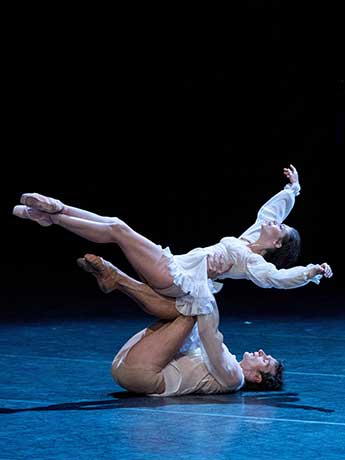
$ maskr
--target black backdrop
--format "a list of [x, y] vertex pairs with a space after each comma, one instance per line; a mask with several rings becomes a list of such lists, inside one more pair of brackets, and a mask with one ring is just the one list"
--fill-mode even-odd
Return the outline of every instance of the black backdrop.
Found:
[[301, 40], [301, 27], [294, 28], [294, 36], [283, 17], [279, 15], [270, 22], [266, 19], [267, 31], [260, 36], [252, 33], [250, 45], [235, 46], [230, 36], [214, 52], [196, 39], [168, 48], [157, 39], [155, 48], [146, 47], [138, 38], [125, 46], [91, 46], [91, 38], [87, 35], [79, 42], [75, 39], [70, 43], [49, 37], [47, 41], [33, 31], [23, 40], [14, 41], [7, 72], [10, 101], [7, 108], [5, 131], [8, 141], [4, 156], [2, 195], [2, 312], [9, 313], [15, 318], [37, 311], [84, 311], [86, 303], [108, 306], [112, 301], [98, 293], [94, 282], [76, 266], [75, 259], [87, 252], [93, 252], [107, 258], [130, 274], [135, 275], [118, 249], [109, 245], [96, 245], [56, 227], [45, 228], [11, 216], [12, 209], [24, 192], [37, 192], [58, 198], [72, 205], [107, 215], [118, 215], [141, 233], [177, 253], [183, 253], [195, 247], [213, 244], [226, 235], [238, 235], [251, 224], [260, 205], [284, 185], [283, 167], [293, 163], [299, 170], [302, 191], [287, 222], [299, 229], [303, 242], [300, 264], [329, 262], [334, 270], [334, 277], [318, 286], [312, 284], [300, 289], [287, 292], [260, 289], [248, 282], [229, 280], [220, 298], [238, 309], [275, 308], [277, 304], [324, 311], [343, 303], [342, 273], [343, 235], [341, 222], [343, 203], [343, 76], [322, 68], [312, 49], [307, 55], [308, 39]]

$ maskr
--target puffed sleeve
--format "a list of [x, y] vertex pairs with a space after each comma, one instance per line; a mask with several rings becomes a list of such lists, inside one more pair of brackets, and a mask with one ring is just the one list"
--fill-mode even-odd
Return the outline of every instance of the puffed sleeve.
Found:
[[205, 363], [209, 371], [218, 382], [230, 391], [236, 391], [244, 385], [244, 378], [242, 370], [235, 356], [229, 350], [223, 341], [223, 336], [218, 329], [219, 325], [219, 314], [216, 302], [214, 301], [214, 307], [212, 313], [198, 316], [198, 327], [201, 344], [200, 345]]
[[300, 287], [312, 282], [319, 284], [322, 277], [322, 275], [317, 275], [312, 278], [308, 277], [310, 270], [314, 268], [315, 264], [310, 264], [306, 266], [297, 266], [287, 269], [277, 269], [273, 263], [266, 262], [264, 258], [258, 255], [254, 255], [248, 260], [247, 273], [248, 278], [260, 287], [265, 288], [291, 289]]
[[258, 238], [261, 224], [266, 221], [275, 221], [282, 223], [290, 213], [295, 203], [295, 198], [300, 192], [300, 186], [297, 182], [293, 184], [287, 184], [283, 189], [268, 200], [259, 210], [255, 223], [243, 233], [240, 237], [251, 241], [253, 241]]

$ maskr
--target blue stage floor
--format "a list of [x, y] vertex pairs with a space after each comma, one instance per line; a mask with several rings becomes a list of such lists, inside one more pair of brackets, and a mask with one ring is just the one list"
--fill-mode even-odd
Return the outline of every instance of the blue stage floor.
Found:
[[132, 306], [130, 315], [121, 309], [122, 298], [118, 298], [119, 314], [111, 313], [90, 317], [37, 317], [6, 321], [2, 322], [0, 341], [1, 363], [0, 459], [44, 460], [49, 459], [178, 460], [289, 459], [310, 459], [339, 460], [345, 458], [345, 358], [344, 313], [298, 315], [294, 314], [276, 316], [272, 314], [222, 315], [221, 330], [228, 346], [239, 357], [246, 350], [252, 351], [261, 347], [285, 362], [286, 385], [283, 391], [267, 393], [241, 392], [235, 394], [162, 398], [136, 396], [128, 393], [113, 382], [110, 372], [111, 361], [117, 350], [131, 335], [152, 322], [152, 318], [139, 313]]

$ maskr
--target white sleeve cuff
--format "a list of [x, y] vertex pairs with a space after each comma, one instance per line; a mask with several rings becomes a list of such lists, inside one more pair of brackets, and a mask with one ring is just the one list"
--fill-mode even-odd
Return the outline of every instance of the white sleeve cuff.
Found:
[[284, 188], [286, 190], [290, 190], [295, 194], [293, 195], [298, 196], [300, 194], [301, 188], [300, 184], [297, 182], [296, 182], [292, 184], [290, 183], [286, 184]]
[[304, 280], [307, 282], [308, 281], [313, 282], [316, 284], [320, 284], [321, 278], [322, 280], [322, 275], [320, 274], [315, 275], [313, 278], [309, 278], [308, 276], [309, 274], [309, 270], [313, 268], [316, 265], [312, 264], [309, 264], [306, 268], [306, 269], [303, 273]]

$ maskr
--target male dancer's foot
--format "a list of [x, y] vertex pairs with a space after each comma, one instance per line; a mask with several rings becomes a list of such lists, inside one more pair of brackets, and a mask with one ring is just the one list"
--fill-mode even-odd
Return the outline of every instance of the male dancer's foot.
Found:
[[23, 193], [20, 199], [20, 203], [29, 207], [37, 209], [37, 210], [52, 214], [60, 213], [64, 209], [64, 204], [59, 200], [36, 193]]
[[176, 308], [176, 299], [162, 296], [156, 292], [146, 284], [138, 281], [127, 275], [109, 262], [95, 255], [87, 254], [82, 258], [77, 259], [78, 265], [86, 271], [92, 273], [96, 278], [99, 286], [102, 291], [107, 293], [117, 289], [130, 297], [139, 304], [139, 305], [146, 313], [165, 320], [171, 320], [180, 315]]
[[118, 288], [118, 282], [122, 275], [124, 275], [122, 272], [109, 262], [105, 260], [98, 256], [91, 254], [87, 254], [82, 258], [77, 259], [77, 262], [80, 267], [86, 271], [92, 273], [96, 277], [98, 284], [100, 288], [103, 292], [108, 293]]

